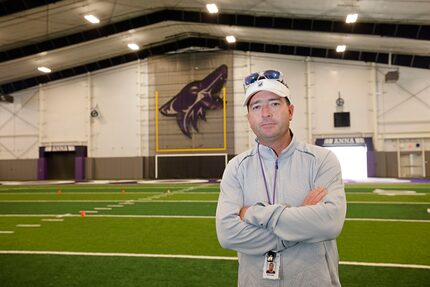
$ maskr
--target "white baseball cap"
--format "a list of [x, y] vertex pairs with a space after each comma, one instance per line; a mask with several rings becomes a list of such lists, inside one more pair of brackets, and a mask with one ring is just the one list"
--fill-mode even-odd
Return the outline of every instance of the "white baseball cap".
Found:
[[245, 87], [245, 100], [243, 104], [243, 106], [247, 106], [248, 102], [253, 95], [260, 91], [268, 91], [273, 93], [279, 96], [280, 97], [285, 97], [290, 103], [290, 98], [291, 96], [289, 88], [283, 83], [281, 81], [273, 79], [263, 79], [265, 78], [258, 80], [251, 84]]

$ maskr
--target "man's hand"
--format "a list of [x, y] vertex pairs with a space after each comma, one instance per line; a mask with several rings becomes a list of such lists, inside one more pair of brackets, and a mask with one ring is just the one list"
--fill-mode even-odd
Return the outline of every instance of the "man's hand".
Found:
[[309, 192], [309, 193], [304, 200], [304, 201], [302, 206], [313, 205], [315, 205], [322, 201], [322, 200], [327, 193], [326, 189], [323, 187], [317, 187]]
[[248, 208], [249, 207], [245, 207], [241, 208], [241, 209], [239, 213], [240, 219], [243, 220], [243, 219]]

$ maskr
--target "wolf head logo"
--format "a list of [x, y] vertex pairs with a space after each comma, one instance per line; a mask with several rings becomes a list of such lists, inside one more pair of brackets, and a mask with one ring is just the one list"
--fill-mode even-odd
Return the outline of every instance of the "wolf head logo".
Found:
[[206, 114], [207, 110], [214, 110], [221, 109], [223, 105], [223, 100], [220, 94], [222, 89], [226, 82], [228, 74], [228, 69], [226, 65], [221, 65], [203, 79], [199, 81], [193, 81], [182, 88], [180, 92], [158, 109], [162, 115], [173, 117], [174, 115], [183, 134], [190, 138], [191, 138], [190, 124], [198, 133], [198, 119], [200, 118], [206, 121]]

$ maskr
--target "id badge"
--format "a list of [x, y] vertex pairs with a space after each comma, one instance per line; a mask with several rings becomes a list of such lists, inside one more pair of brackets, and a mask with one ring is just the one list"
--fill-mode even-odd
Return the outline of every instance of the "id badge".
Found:
[[263, 272], [263, 278], [266, 279], [277, 280], [281, 277], [279, 277], [280, 263], [280, 254], [270, 251], [265, 255], [264, 259]]

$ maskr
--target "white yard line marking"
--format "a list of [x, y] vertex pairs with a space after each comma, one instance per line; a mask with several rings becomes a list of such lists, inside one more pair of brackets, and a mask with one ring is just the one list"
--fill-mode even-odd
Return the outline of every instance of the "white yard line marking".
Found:
[[95, 207], [94, 210], [112, 210], [112, 208], [110, 207]]
[[[87, 214], [95, 214], [99, 212], [95, 210], [94, 210], [85, 210], [84, 212]], [[70, 215], [73, 216], [75, 215]]]
[[107, 207], [112, 207], [116, 208], [123, 207], [123, 205], [115, 204], [117, 205], [107, 205]]
[[[174, 218], [193, 219], [215, 219], [215, 216], [204, 216], [182, 215], [107, 215], [109, 214], [103, 215], [95, 214], [98, 211], [85, 211], [87, 214], [87, 217], [97, 217], [104, 218], [102, 217], [123, 218], [158, 218], [165, 219], [171, 218], [176, 219]], [[346, 218], [345, 221], [360, 221], [383, 222], [396, 222], [419, 223], [430, 223], [430, 220], [425, 220], [403, 219], [392, 219], [370, 218]], [[66, 214], [68, 215], [60, 214], [4, 214], [0, 214], [0, 217], [61, 217], [67, 216], [70, 217], [80, 217], [80, 214]], [[88, 215], [90, 213], [95, 215]]]
[[374, 188], [373, 193], [380, 195], [391, 196], [411, 195], [415, 196], [418, 195], [425, 195], [425, 193], [418, 193], [414, 190], [397, 190], [379, 189], [375, 189]]
[[131, 205], [135, 204], [134, 201], [135, 200], [128, 200], [126, 201], [119, 201], [121, 202], [116, 201], [121, 205]]
[[13, 231], [1, 231], [0, 229], [0, 234], [12, 234], [15, 232]]
[[379, 267], [383, 267], [402, 268], [421, 269], [430, 269], [430, 265], [407, 264], [387, 263], [366, 262], [354, 262], [344, 261], [340, 261], [339, 264], [344, 265], [360, 266]]
[[167, 200], [169, 199], [163, 200], [146, 200], [144, 199], [140, 200], [140, 199], [136, 202], [146, 203], [150, 202], [161, 203], [216, 203], [219, 201], [215, 200]]
[[[103, 215], [96, 214], [92, 215], [88, 215], [88, 213], [97, 213], [97, 211], [85, 211], [86, 215], [86, 217], [101, 217], [99, 218], [107, 217], [130, 218], [173, 218], [196, 219], [215, 219], [215, 216], [197, 216], [177, 215], [107, 215], [109, 214]], [[61, 217], [65, 216], [72, 217], [81, 217], [81, 215], [79, 214], [70, 214], [66, 215], [58, 214], [48, 214], [50, 215], [44, 214], [0, 214], [0, 217]]]
[[61, 218], [44, 218], [46, 219], [41, 219], [41, 221], [52, 222], [61, 222], [65, 220]]
[[370, 191], [368, 192], [360, 192], [348, 191], [350, 192], [345, 192], [346, 195], [355, 195], [353, 194], [362, 195], [372, 195], [377, 196]]
[[198, 216], [178, 215], [91, 215], [88, 217], [103, 217], [122, 218], [162, 218], [181, 219], [215, 219], [215, 216]]
[[[372, 191], [366, 192], [361, 192], [347, 191], [349, 192], [344, 192], [348, 195], [371, 195], [376, 197], [380, 197], [381, 194], [370, 192]], [[430, 193], [426, 192], [419, 192], [415, 194], [402, 194], [398, 196], [408, 196], [425, 195], [430, 195]]]
[[[82, 202], [99, 203], [107, 203], [118, 202], [118, 200], [0, 200], [0, 203], [61, 203], [78, 203]], [[348, 204], [383, 204], [406, 205], [429, 205], [430, 202], [407, 202], [385, 201], [347, 201]], [[182, 202], [189, 203], [217, 203], [217, 200], [158, 200], [156, 199], [154, 200], [149, 197], [147, 198], [139, 198], [133, 202], [151, 202], [178, 203]], [[112, 207], [123, 207], [121, 206], [112, 205]], [[131, 205], [134, 203], [124, 203]], [[110, 207], [111, 205], [107, 205]], [[172, 195], [173, 193], [169, 194]]]
[[[211, 191], [212, 192], [200, 191], [201, 192], [197, 191], [182, 191], [180, 192], [185, 192], [187, 194], [194, 194], [192, 195], [199, 194], [219, 194], [219, 192], [215, 192]], [[179, 191], [173, 191], [173, 193], [177, 192]]]
[[[73, 191], [63, 191], [63, 193], [59, 195], [56, 191], [32, 192], [1, 192], [0, 190], [0, 196], [4, 194], [5, 195], [47, 195], [45, 194], [54, 195], [60, 197], [60, 196], [64, 196], [64, 194], [75, 196], [82, 195], [80, 194], [91, 195], [104, 195], [121, 194], [121, 192], [119, 191], [108, 191], [104, 192], [94, 191], [89, 192]], [[161, 193], [163, 192], [157, 191], [127, 191], [126, 189], [125, 194], [154, 194]]]
[[17, 224], [16, 227], [30, 228], [41, 227], [41, 224]]
[[348, 204], [393, 204], [398, 205], [396, 204], [403, 205], [426, 205], [430, 204], [430, 202], [407, 202], [383, 201], [347, 201]]
[[202, 187], [206, 185], [203, 185], [205, 184], [201, 185], [189, 187], [182, 189], [176, 190], [172, 192], [170, 190], [166, 190], [168, 191], [161, 194], [152, 196], [146, 198], [146, 200], [153, 200], [153, 199], [157, 200], [161, 198], [169, 196], [174, 194], [191, 193], [191, 191]]
[[347, 218], [344, 220], [349, 221], [366, 221], [385, 222], [399, 222], [416, 223], [430, 223], [430, 220], [423, 220], [405, 219], [386, 219], [368, 218]]
[[[219, 191], [191, 191], [185, 190], [181, 192], [186, 192], [188, 194], [219, 194]], [[198, 187], [191, 189], [189, 190], [193, 190], [197, 188]], [[178, 191], [174, 191], [172, 192], [176, 192]], [[202, 186], [197, 186], [200, 187]]]
[[[119, 257], [136, 257], [159, 258], [184, 259], [209, 260], [222, 260], [237, 261], [238, 257], [220, 256], [189, 255], [179, 254], [156, 254], [134, 253], [111, 253], [89, 252], [78, 252], [56, 251], [38, 251], [16, 250], [0, 250], [0, 254], [20, 254], [43, 255], [52, 255], [75, 256], [96, 256]], [[407, 268], [418, 269], [430, 269], [430, 265], [406, 264], [388, 263], [366, 262], [358, 262], [340, 261], [341, 266], [342, 265], [365, 266], [378, 267]]]
[[[348, 204], [385, 204], [406, 205], [426, 205], [430, 204], [430, 202], [394, 202], [380, 201], [376, 202], [370, 201], [347, 201]], [[146, 202], [167, 203], [182, 203], [180, 202], [189, 203], [216, 203], [219, 201], [215, 200], [164, 200], [152, 200], [140, 199], [136, 202], [141, 202], [146, 203]]]
[[151, 196], [144, 198], [139, 198], [139, 200], [145, 200], [150, 201], [154, 199], [157, 199], [169, 196], [175, 194], [172, 192], [166, 192], [164, 193], [163, 193]]
[[57, 218], [61, 216], [61, 217], [66, 216], [70, 216], [70, 213], [69, 215], [59, 214], [0, 214], [0, 217], [57, 217]]
[[118, 199], [116, 200], [1, 200], [0, 198], [0, 203], [4, 202], [11, 203], [32, 203], [30, 202], [39, 203], [75, 203], [86, 202], [105, 203], [109, 203], [116, 202], [120, 201]]

